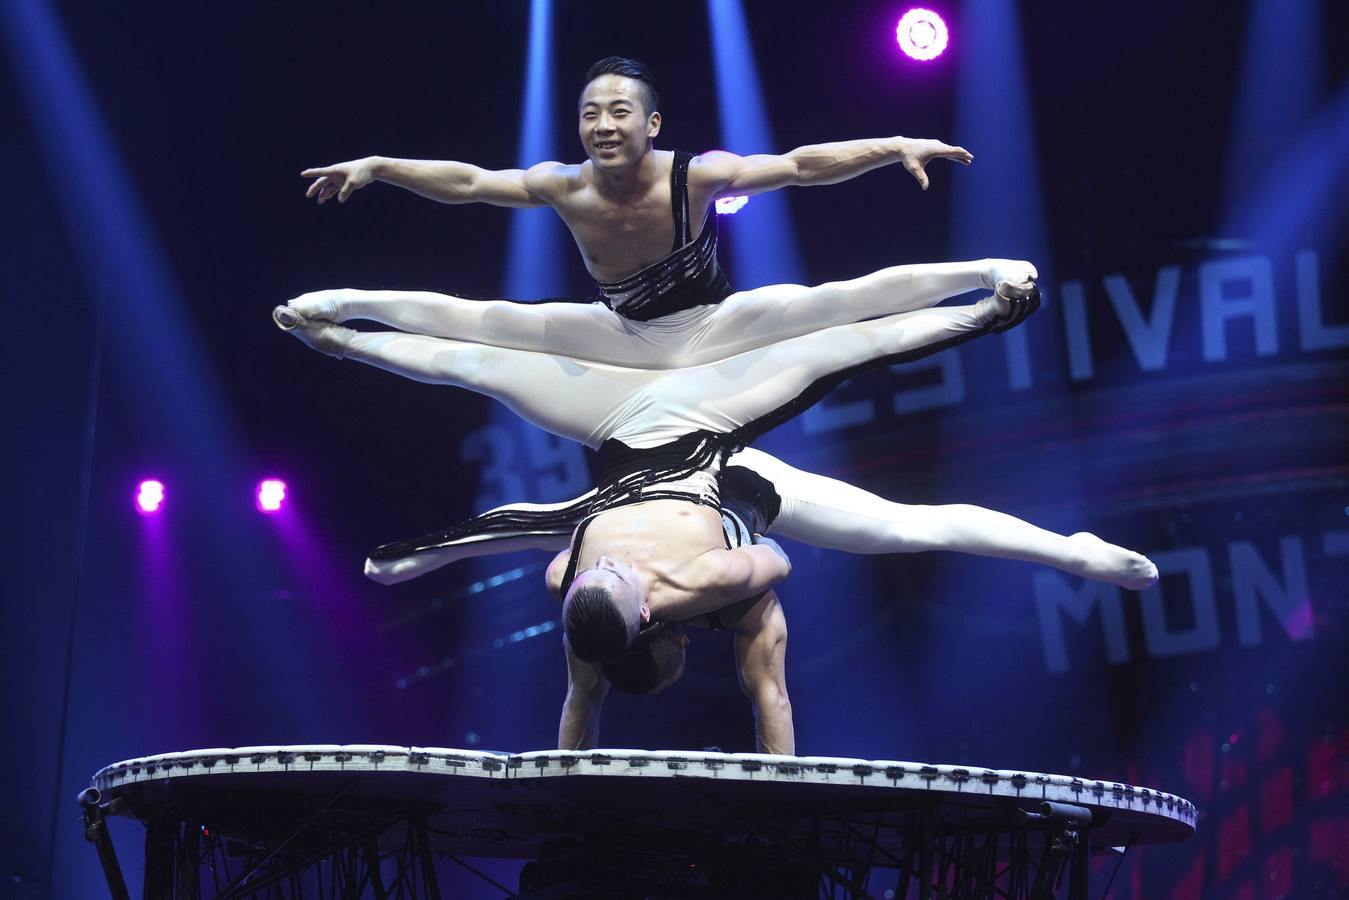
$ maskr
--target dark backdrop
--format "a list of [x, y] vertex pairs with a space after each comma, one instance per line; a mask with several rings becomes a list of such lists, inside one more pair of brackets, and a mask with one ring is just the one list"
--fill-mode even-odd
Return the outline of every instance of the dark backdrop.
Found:
[[[789, 670], [801, 753], [988, 765], [1129, 781], [1182, 794], [1201, 806], [1200, 833], [1190, 844], [1135, 853], [1121, 877], [1121, 896], [1329, 896], [1346, 889], [1345, 642], [1349, 498], [1346, 494], [1345, 116], [1349, 21], [1341, 4], [1325, 3], [1305, 44], [1270, 51], [1314, 63], [1310, 85], [1293, 80], [1263, 100], [1279, 127], [1249, 130], [1247, 4], [1027, 5], [1006, 41], [1024, 60], [1030, 100], [1021, 129], [977, 145], [956, 130], [962, 30], [990, 4], [941, 4], [955, 34], [947, 58], [921, 69], [893, 52], [893, 3], [746, 5], [776, 147], [897, 132], [966, 142], [984, 167], [1030, 150], [1043, 222], [1026, 214], [1023, 183], [961, 200], [958, 170], [936, 164], [925, 195], [898, 169], [787, 197], [806, 278], [829, 281], [899, 263], [1013, 253], [1035, 228], [1045, 259], [1047, 308], [1028, 324], [1029, 383], [1011, 376], [1001, 338], [963, 348], [953, 364], [861, 377], [771, 445], [788, 460], [910, 503], [980, 503], [1064, 531], [1089, 529], [1158, 558], [1165, 578], [1147, 595], [1097, 591], [1026, 565], [937, 554], [854, 559], [790, 545], [797, 571], [782, 591], [792, 630]], [[369, 547], [464, 517], [491, 486], [464, 443], [493, 421], [485, 400], [320, 357], [275, 331], [267, 311], [294, 294], [324, 286], [402, 287], [500, 295], [511, 212], [439, 206], [382, 185], [321, 209], [303, 200], [300, 168], [373, 153], [515, 165], [529, 4], [101, 5], [20, 0], [6, 16], [8, 60], [0, 86], [0, 158], [6, 210], [0, 269], [9, 337], [0, 360], [5, 380], [5, 795], [0, 818], [0, 896], [98, 896], [101, 874], [80, 836], [74, 795], [99, 766], [134, 756], [207, 746], [363, 742], [522, 750], [551, 746], [564, 685], [555, 608], [540, 586], [544, 557], [526, 555], [454, 569], [390, 590], [363, 581], [358, 565]], [[556, 3], [551, 91], [561, 159], [579, 159], [570, 110], [585, 66], [610, 52], [647, 59], [662, 82], [665, 147], [721, 147], [707, 17], [699, 6]], [[604, 745], [753, 749], [752, 723], [734, 683], [729, 640], [698, 636], [688, 678], [663, 696], [609, 702]], [[515, 429], [524, 488], [537, 500], [575, 484], [567, 452]], [[1146, 365], [1119, 312], [1124, 297], [1150, 317], [1175, 279], [1174, 326]], [[252, 483], [270, 473], [288, 479], [292, 505], [283, 521], [253, 511]], [[150, 474], [169, 483], [169, 509], [154, 521], [131, 512], [133, 485]], [[569, 248], [551, 294], [589, 294], [585, 271]], [[727, 245], [752, 239], [754, 203], [723, 225]], [[1272, 315], [1222, 318], [1215, 303], [1248, 299]], [[962, 229], [974, 214], [991, 240], [973, 250]], [[125, 863], [139, 855], [130, 825], [115, 831]]]

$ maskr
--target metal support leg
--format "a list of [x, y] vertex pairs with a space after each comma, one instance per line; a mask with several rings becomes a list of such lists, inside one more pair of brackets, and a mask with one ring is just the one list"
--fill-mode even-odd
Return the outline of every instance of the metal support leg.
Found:
[[387, 893], [384, 885], [380, 866], [381, 858], [378, 846], [378, 835], [371, 835], [365, 843], [364, 849], [366, 860], [366, 865], [370, 874], [370, 879], [375, 900], [387, 900]]
[[200, 874], [200, 847], [201, 829], [197, 823], [189, 820], [184, 823], [177, 861], [175, 900], [197, 900], [200, 896], [199, 882]]
[[107, 816], [117, 811], [113, 804], [100, 805], [101, 796], [98, 790], [91, 788], [80, 793], [78, 800], [84, 810], [83, 815], [85, 839], [95, 845], [110, 893], [113, 900], [131, 900], [105, 821]]
[[1077, 834], [1077, 845], [1073, 852], [1069, 877], [1069, 900], [1087, 900], [1090, 864], [1089, 855], [1090, 842], [1089, 837], [1089, 830], [1084, 829]]
[[148, 820], [145, 847], [145, 867], [142, 900], [175, 900], [174, 881], [175, 857], [173, 852], [179, 821], [159, 818]]
[[428, 840], [425, 822], [418, 822], [416, 828], [416, 835], [417, 853], [422, 870], [426, 893], [429, 900], [441, 900], [438, 883]]
[[933, 876], [933, 863], [932, 844], [933, 836], [930, 828], [926, 822], [919, 830], [920, 837], [919, 858], [919, 900], [932, 900]]

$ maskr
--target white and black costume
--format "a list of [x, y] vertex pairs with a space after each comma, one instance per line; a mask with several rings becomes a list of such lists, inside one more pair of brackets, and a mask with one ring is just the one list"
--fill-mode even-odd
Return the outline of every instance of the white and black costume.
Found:
[[[460, 558], [527, 547], [551, 548], [586, 516], [616, 505], [672, 497], [716, 507], [719, 469], [727, 457], [858, 370], [926, 355], [985, 332], [1010, 328], [1038, 306], [1038, 292], [1012, 302], [991, 298], [969, 308], [926, 309], [946, 297], [1007, 281], [1024, 282], [1035, 276], [1029, 264], [1000, 260], [894, 267], [858, 279], [811, 287], [776, 285], [733, 294], [716, 258], [717, 217], [709, 209], [698, 235], [692, 235], [687, 186], [689, 154], [676, 153], [670, 181], [675, 244], [669, 256], [618, 282], [599, 284], [601, 300], [593, 303], [480, 301], [424, 292], [335, 291], [306, 295], [291, 302], [290, 309], [306, 318], [300, 337], [327, 353], [355, 358], [420, 381], [456, 384], [496, 397], [540, 427], [600, 449], [600, 484], [596, 490], [565, 504], [518, 504], [491, 511], [458, 528], [379, 548], [366, 571], [381, 581], [400, 581]], [[737, 456], [781, 486], [785, 511], [774, 532], [823, 546], [869, 553], [945, 548], [1038, 561], [1083, 571], [1081, 545], [1002, 514], [966, 506], [916, 507], [892, 503], [843, 483], [801, 472], [755, 450]], [[323, 325], [353, 318], [375, 319], [412, 334], [371, 334]]]
[[[837, 326], [760, 348], [715, 363], [674, 370], [639, 370], [546, 354], [397, 332], [356, 332], [340, 326], [300, 321], [294, 333], [315, 347], [336, 356], [351, 358], [424, 382], [458, 385], [498, 399], [531, 423], [599, 450], [603, 469], [597, 492], [589, 498], [590, 512], [660, 496], [708, 495], [724, 460], [758, 436], [812, 404], [839, 383], [864, 369], [915, 359], [1017, 323], [1036, 309], [1038, 294], [1020, 302], [991, 297], [970, 306], [920, 310], [849, 325]], [[702, 479], [702, 486], [692, 491], [686, 481]]]
[[942, 549], [1033, 561], [1130, 587], [1145, 586], [1154, 576], [1146, 559], [1086, 534], [1063, 537], [1000, 513], [971, 506], [911, 506], [894, 503], [840, 482], [798, 470], [744, 445], [811, 404], [843, 380], [863, 369], [915, 359], [1019, 322], [1036, 308], [1038, 294], [1019, 302], [990, 297], [972, 306], [919, 310], [803, 335], [708, 365], [675, 370], [639, 370], [544, 354], [403, 333], [360, 333], [324, 323], [301, 323], [297, 334], [323, 351], [356, 359], [421, 381], [460, 385], [497, 398], [535, 424], [599, 450], [599, 487], [569, 504], [516, 504], [486, 513], [462, 527], [382, 547], [366, 565], [370, 576], [385, 582], [402, 581], [460, 558], [531, 547], [550, 549], [586, 515], [642, 500], [675, 498], [718, 507], [718, 474], [728, 458], [763, 475], [775, 484], [783, 508], [771, 531], [816, 545], [866, 554]]
[[[720, 477], [720, 505], [725, 526], [727, 511], [733, 512], [748, 532], [791, 538], [814, 546], [859, 554], [882, 554], [945, 550], [1026, 561], [1052, 566], [1079, 576], [1104, 580], [1136, 589], [1155, 576], [1150, 563], [1142, 556], [1087, 534], [1059, 535], [1003, 513], [968, 505], [921, 506], [897, 503], [838, 480], [799, 470], [759, 450], [748, 448], [731, 455]], [[577, 525], [590, 512], [594, 491], [575, 500], [556, 504], [513, 504], [490, 511], [450, 529], [377, 548], [366, 562], [366, 575], [383, 583], [400, 583], [461, 560], [529, 549], [556, 551], [566, 548]]]
[[758, 436], [812, 404], [842, 381], [864, 369], [915, 359], [1018, 322], [1036, 309], [1038, 294], [1022, 302], [990, 297], [971, 306], [920, 310], [816, 332], [750, 351], [717, 363], [674, 370], [640, 370], [506, 348], [396, 332], [356, 332], [341, 326], [300, 321], [294, 333], [315, 347], [336, 356], [351, 358], [424, 382], [459, 385], [493, 397], [536, 425], [599, 450], [601, 469], [598, 488], [568, 509], [549, 508], [513, 509], [509, 516], [484, 515], [484, 523], [517, 533], [547, 530], [614, 506], [660, 498], [687, 499], [717, 507], [717, 477], [726, 459]]
[[[739, 447], [815, 402], [836, 385], [861, 370], [919, 358], [992, 331], [1000, 331], [1020, 321], [1038, 306], [1038, 293], [1015, 302], [992, 296], [971, 306], [925, 309], [826, 329], [775, 343], [712, 363], [670, 370], [635, 369], [562, 356], [399, 332], [358, 332], [336, 325], [299, 321], [292, 332], [318, 349], [338, 357], [355, 359], [422, 382], [455, 385], [494, 397], [527, 420], [551, 432], [597, 449], [610, 440], [638, 449], [652, 448], [698, 431], [724, 436], [731, 445]], [[279, 318], [295, 315], [285, 308], [277, 308]]]
[[647, 322], [701, 306], [715, 306], [733, 294], [717, 254], [718, 218], [709, 208], [696, 240], [692, 234], [688, 190], [688, 169], [693, 155], [683, 151], [674, 151], [671, 173], [671, 195], [675, 237], [672, 252], [662, 259], [617, 282], [596, 282], [603, 304], [627, 320]]

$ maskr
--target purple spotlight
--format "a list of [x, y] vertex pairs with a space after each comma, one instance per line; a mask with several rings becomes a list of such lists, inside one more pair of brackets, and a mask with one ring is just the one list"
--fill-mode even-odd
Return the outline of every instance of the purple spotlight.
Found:
[[256, 491], [256, 506], [259, 511], [269, 514], [279, 511], [283, 505], [286, 498], [286, 485], [284, 481], [274, 478], [268, 478], [259, 482]]
[[163, 483], [157, 480], [142, 480], [138, 485], [135, 500], [136, 511], [144, 516], [153, 515], [160, 511], [165, 500], [165, 489]]
[[715, 209], [718, 214], [727, 215], [733, 214], [737, 212], [747, 204], [749, 198], [746, 196], [732, 196], [730, 197], [720, 197], [715, 200]]
[[947, 47], [949, 34], [946, 25], [938, 14], [928, 9], [914, 8], [904, 14], [896, 28], [896, 38], [903, 52], [911, 58], [921, 61], [930, 61], [940, 55]]

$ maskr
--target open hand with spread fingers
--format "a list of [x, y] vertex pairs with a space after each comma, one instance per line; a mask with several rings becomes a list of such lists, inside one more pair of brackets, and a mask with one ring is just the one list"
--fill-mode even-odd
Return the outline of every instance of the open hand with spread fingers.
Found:
[[949, 145], [937, 140], [925, 139], [901, 139], [900, 162], [916, 179], [923, 190], [928, 190], [929, 180], [925, 171], [926, 164], [934, 159], [948, 159], [966, 165], [972, 164], [973, 155], [962, 147]]
[[374, 180], [374, 170], [373, 161], [367, 158], [324, 167], [305, 169], [300, 176], [315, 179], [306, 192], [306, 198], [316, 198], [319, 205], [335, 196], [339, 203], [345, 203], [352, 192], [368, 185]]

